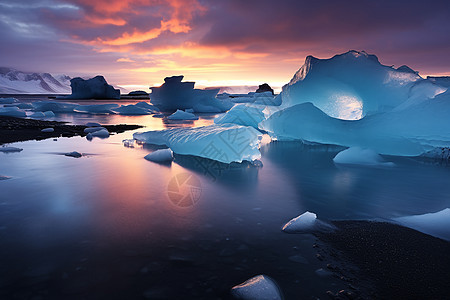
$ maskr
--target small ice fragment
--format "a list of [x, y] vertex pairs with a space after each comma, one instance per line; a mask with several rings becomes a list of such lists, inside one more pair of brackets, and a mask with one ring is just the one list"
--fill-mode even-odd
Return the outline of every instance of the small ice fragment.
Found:
[[85, 126], [90, 127], [101, 127], [102, 125], [98, 123], [94, 122], [89, 122], [85, 124]]
[[167, 148], [168, 149], [160, 149], [153, 152], [149, 154], [144, 157], [145, 159], [154, 162], [165, 162], [172, 161], [173, 159], [173, 153], [171, 149]]
[[283, 226], [282, 231], [289, 233], [310, 233], [315, 231], [332, 230], [334, 229], [334, 227], [322, 221], [318, 220], [316, 214], [307, 211], [301, 215], [291, 220]]
[[2, 146], [4, 147], [0, 147], [0, 152], [5, 152], [3, 153], [12, 152], [20, 152], [24, 149], [21, 148], [13, 147]]
[[0, 176], [0, 182], [2, 180], [6, 180], [11, 178], [12, 177], [1, 175]]
[[122, 141], [123, 145], [126, 147], [130, 148], [134, 148], [134, 146], [135, 140], [133, 139], [126, 139]]
[[25, 117], [27, 116], [25, 111], [21, 110], [17, 107], [13, 106], [15, 107], [0, 107], [0, 116], [5, 116], [18, 117], [20, 118]]
[[43, 113], [45, 117], [50, 118], [55, 116], [54, 112], [52, 111], [46, 111]]
[[74, 157], [74, 158], [78, 158], [82, 157], [82, 154], [76, 151], [72, 151], [74, 152], [65, 153], [65, 156]]
[[35, 112], [28, 117], [32, 118], [44, 118], [45, 116], [43, 112]]
[[18, 99], [14, 98], [10, 97], [12, 98], [0, 98], [0, 104], [11, 104], [19, 102]]
[[93, 132], [88, 134], [88, 136], [90, 135], [92, 137], [106, 138], [109, 137], [110, 134], [109, 133], [106, 129], [101, 129], [101, 130]]
[[42, 132], [49, 133], [54, 132], [54, 128], [45, 128], [40, 131]]
[[104, 130], [102, 129], [106, 130], [106, 128], [102, 127], [89, 127], [84, 129], [84, 133], [92, 133], [97, 131]]
[[169, 116], [168, 117], [169, 120], [198, 120], [198, 117], [193, 114], [193, 113], [180, 110], [177, 110], [176, 112]]
[[276, 283], [272, 279], [265, 275], [258, 275], [248, 280], [243, 283], [233, 287], [231, 290], [232, 295], [236, 298], [240, 299], [249, 300], [274, 300], [283, 299], [279, 288]]

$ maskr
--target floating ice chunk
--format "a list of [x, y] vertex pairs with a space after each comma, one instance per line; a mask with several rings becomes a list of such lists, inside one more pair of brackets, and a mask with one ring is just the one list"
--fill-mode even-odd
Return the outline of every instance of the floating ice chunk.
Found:
[[101, 127], [102, 125], [96, 122], [89, 122], [85, 124], [85, 126], [90, 127]]
[[370, 149], [365, 149], [358, 147], [352, 147], [338, 153], [333, 160], [335, 163], [342, 164], [362, 165], [373, 166], [394, 166], [393, 162], [386, 162], [379, 154], [374, 151]]
[[180, 110], [178, 110], [171, 115], [167, 117], [170, 120], [198, 120], [198, 117], [191, 113]]
[[54, 128], [45, 128], [41, 130], [41, 132], [48, 133], [54, 132]]
[[316, 214], [307, 211], [301, 215], [291, 220], [283, 226], [282, 231], [289, 233], [312, 233], [318, 231], [324, 231], [333, 230], [335, 227], [322, 221], [318, 220]]
[[54, 111], [46, 111], [43, 113], [45, 117], [50, 118], [55, 116], [56, 115], [52, 112]]
[[252, 161], [260, 158], [261, 154], [259, 151], [260, 141], [262, 134], [252, 127], [229, 124], [223, 124], [221, 125], [214, 125], [192, 128], [175, 128], [158, 131], [151, 131], [133, 134], [133, 138], [137, 140], [145, 143], [168, 146], [174, 153], [188, 155], [193, 155], [215, 160], [225, 163], [248, 161]]
[[123, 115], [146, 115], [154, 113], [150, 110], [146, 108], [141, 107], [134, 105], [123, 105], [119, 107], [112, 110], [115, 111], [113, 112]]
[[95, 131], [87, 134], [86, 138], [89, 140], [90, 140], [94, 137], [104, 138], [108, 138], [110, 136], [109, 132], [105, 129], [100, 129], [102, 130]]
[[80, 105], [73, 109], [76, 112], [92, 114], [116, 114], [113, 110], [119, 107], [119, 105], [117, 104], [112, 103], [108, 104], [104, 104], [84, 105]]
[[102, 130], [107, 130], [106, 128], [102, 127], [89, 127], [84, 129], [84, 133], [91, 133]]
[[227, 112], [219, 116], [214, 119], [214, 123], [217, 124], [231, 123], [246, 126], [251, 126], [257, 129], [259, 123], [265, 119], [263, 111], [266, 108], [263, 106], [247, 104], [240, 104], [235, 106]]
[[0, 116], [4, 116], [17, 117], [21, 118], [27, 116], [25, 111], [21, 110], [17, 107], [0, 107]]
[[222, 94], [220, 95], [220, 99], [226, 99], [234, 103], [250, 103], [264, 105], [272, 106], [276, 106], [281, 104], [281, 98], [277, 97], [273, 97], [275, 96], [270, 92], [263, 92], [259, 93], [251, 92], [247, 94], [236, 94], [232, 95], [226, 94]]
[[52, 101], [41, 101], [37, 102], [32, 103], [34, 111], [40, 111], [42, 112], [47, 111], [51, 111], [55, 113], [73, 113], [74, 109], [74, 108], [78, 106], [77, 104], [60, 102]]
[[28, 116], [31, 118], [44, 118], [45, 116], [43, 112], [35, 112], [30, 115]]
[[8, 153], [9, 152], [20, 152], [24, 149], [21, 148], [5, 146], [1, 146], [3, 147], [0, 147], [0, 152]]
[[72, 151], [74, 152], [65, 153], [64, 155], [70, 157], [78, 158], [82, 157], [82, 154], [76, 151]]
[[435, 213], [430, 213], [419, 215], [406, 216], [402, 217], [394, 218], [395, 221], [402, 225], [422, 232], [436, 237], [450, 241], [450, 207], [443, 210]]
[[19, 108], [20, 109], [31, 109], [33, 108], [32, 104], [28, 103], [14, 103], [12, 104], [4, 104], [4, 107], [12, 107], [14, 106]]
[[149, 154], [144, 157], [145, 159], [154, 162], [165, 162], [172, 161], [173, 159], [173, 153], [171, 149], [159, 149]]
[[133, 139], [126, 139], [122, 141], [122, 142], [124, 146], [124, 147], [133, 148], [134, 148], [135, 140]]
[[77, 77], [70, 80], [71, 84], [72, 94], [68, 96], [59, 97], [62, 99], [120, 99], [120, 90], [116, 89], [112, 86], [108, 84], [103, 76], [97, 76], [87, 80]]
[[238, 299], [249, 300], [279, 300], [283, 299], [282, 294], [278, 286], [274, 280], [269, 277], [265, 275], [258, 275], [248, 280], [243, 283], [233, 287], [231, 290], [232, 295]]
[[408, 156], [416, 156], [438, 147], [450, 147], [450, 133], [447, 129], [450, 125], [450, 120], [448, 116], [450, 112], [450, 98], [442, 94], [425, 104], [415, 106], [400, 112], [381, 113], [358, 120], [342, 120], [330, 117], [310, 103], [303, 103], [277, 112], [259, 124], [259, 128], [269, 133], [273, 140], [300, 140], [325, 144], [332, 144], [350, 147], [358, 146], [364, 148], [369, 148], [380, 154]]
[[12, 177], [1, 175], [0, 176], [0, 181], [9, 179]]
[[231, 108], [232, 104], [228, 101], [221, 101], [215, 98], [219, 90], [220, 89], [204, 90], [194, 89], [195, 82], [181, 82], [184, 76], [173, 76], [164, 78], [164, 84], [159, 87], [152, 87], [152, 92], [150, 96], [152, 104], [156, 106], [163, 111], [174, 111], [178, 109], [194, 109], [195, 112], [223, 112]]
[[135, 106], [146, 109], [152, 112], [152, 113], [156, 113], [159, 112], [159, 109], [155, 106], [143, 101], [136, 103]]
[[18, 100], [18, 99], [10, 97], [11, 98], [0, 98], [0, 104], [11, 104], [20, 102]]

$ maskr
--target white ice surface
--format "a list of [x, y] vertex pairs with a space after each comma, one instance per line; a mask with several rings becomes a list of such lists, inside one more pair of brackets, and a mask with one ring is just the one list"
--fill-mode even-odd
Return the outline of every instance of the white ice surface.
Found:
[[282, 231], [289, 233], [312, 233], [318, 231], [326, 231], [333, 230], [335, 227], [322, 221], [317, 219], [316, 214], [307, 211], [299, 216], [292, 219], [282, 227]]
[[274, 280], [265, 275], [259, 275], [249, 279], [243, 283], [235, 286], [232, 288], [231, 292], [233, 296], [239, 299], [248, 300], [279, 300], [283, 299], [281, 292]]
[[151, 131], [133, 134], [133, 138], [145, 143], [168, 146], [174, 153], [188, 155], [193, 155], [215, 160], [226, 163], [248, 161], [252, 161], [260, 158], [261, 154], [259, 150], [261, 133], [251, 127], [227, 124], [221, 125], [211, 125], [202, 127], [190, 128], [176, 128], [157, 131]]
[[352, 147], [338, 153], [333, 160], [334, 163], [341, 164], [360, 165], [373, 166], [394, 166], [393, 162], [386, 162], [379, 154], [374, 151], [370, 149], [365, 149], [358, 147]]
[[260, 122], [265, 119], [265, 115], [263, 112], [265, 106], [249, 104], [240, 104], [235, 106], [227, 112], [215, 118], [214, 121], [215, 124], [222, 124], [229, 123], [241, 125], [246, 126], [251, 126], [257, 129]]
[[394, 218], [395, 221], [402, 225], [422, 232], [445, 240], [450, 241], [450, 207], [443, 210], [435, 213], [430, 213], [419, 215], [406, 216], [402, 217]]
[[178, 110], [166, 118], [170, 119], [168, 120], [198, 120], [198, 117], [193, 114], [194, 113], [187, 112], [180, 110]]

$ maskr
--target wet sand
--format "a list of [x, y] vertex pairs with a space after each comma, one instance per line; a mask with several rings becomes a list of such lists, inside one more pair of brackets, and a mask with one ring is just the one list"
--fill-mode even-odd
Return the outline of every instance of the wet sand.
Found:
[[[340, 276], [350, 282], [349, 286], [356, 286], [356, 294], [353, 290], [338, 292], [334, 291], [329, 293], [330, 297], [335, 299], [362, 298], [393, 299], [450, 299], [450, 242], [439, 239], [408, 228], [385, 222], [357, 221], [334, 221], [333, 224], [340, 229], [332, 233], [321, 233], [316, 236], [331, 248], [325, 251], [325, 259], [335, 260], [327, 266], [336, 273], [347, 274]], [[370, 283], [373, 283], [374, 290], [370, 291]], [[344, 296], [350, 291], [351, 296]], [[337, 256], [335, 250], [340, 251]], [[336, 265], [347, 266], [343, 268]]]

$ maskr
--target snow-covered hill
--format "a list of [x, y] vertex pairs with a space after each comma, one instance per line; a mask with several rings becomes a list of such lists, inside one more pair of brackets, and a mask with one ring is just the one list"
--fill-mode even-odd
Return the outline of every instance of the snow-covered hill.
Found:
[[70, 77], [64, 75], [54, 76], [48, 73], [31, 73], [23, 72], [10, 68], [0, 67], [0, 94], [71, 94], [70, 81]]

